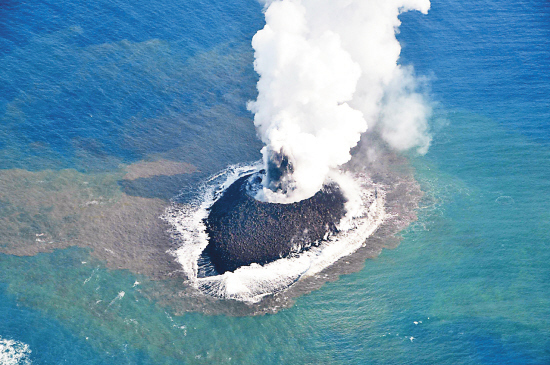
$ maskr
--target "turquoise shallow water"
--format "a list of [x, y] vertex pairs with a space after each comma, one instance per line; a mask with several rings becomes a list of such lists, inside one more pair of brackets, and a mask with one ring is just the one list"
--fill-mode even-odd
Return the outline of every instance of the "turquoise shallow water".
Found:
[[[414, 65], [418, 74], [430, 77], [432, 99], [437, 102], [431, 125], [434, 139], [428, 155], [408, 157], [425, 195], [418, 213], [419, 220], [404, 231], [400, 246], [366, 262], [364, 268], [297, 299], [293, 306], [273, 314], [251, 317], [205, 314], [190, 301], [171, 306], [159, 294], [159, 283], [133, 270], [115, 270], [87, 248], [51, 248], [42, 253], [25, 251], [40, 238], [83, 241], [90, 231], [78, 230], [79, 218], [44, 198], [54, 193], [73, 204], [113, 207], [120, 202], [164, 206], [174, 194], [231, 163], [256, 160], [260, 146], [244, 103], [255, 95], [250, 38], [262, 25], [261, 8], [254, 1], [212, 2], [99, 2], [92, 6], [76, 1], [46, 2], [33, 6], [14, 0], [0, 4], [0, 140], [2, 251], [20, 254], [0, 254], [0, 337], [29, 344], [32, 364], [303, 364], [550, 364], [550, 236], [550, 125], [548, 92], [550, 88], [550, 9], [545, 1], [433, 1], [429, 15], [404, 14], [400, 40], [404, 46], [401, 63]], [[174, 160], [192, 164], [199, 171], [152, 178], [141, 172], [142, 179], [121, 180], [126, 168], [143, 160]], [[118, 235], [100, 235], [115, 250]]]

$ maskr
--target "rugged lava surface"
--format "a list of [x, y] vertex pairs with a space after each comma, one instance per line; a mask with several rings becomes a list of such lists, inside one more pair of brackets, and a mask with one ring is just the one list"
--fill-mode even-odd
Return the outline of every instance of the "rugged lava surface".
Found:
[[275, 204], [258, 201], [249, 194], [251, 174], [239, 179], [223, 192], [222, 196], [211, 206], [209, 214], [205, 220], [206, 230], [209, 236], [209, 243], [203, 253], [202, 260], [209, 260], [218, 275], [254, 263], [265, 264], [290, 255], [301, 252], [321, 243], [324, 238], [337, 231], [336, 225], [345, 214], [345, 199], [339, 187], [334, 184], [328, 185], [311, 198], [296, 203], [286, 204]]

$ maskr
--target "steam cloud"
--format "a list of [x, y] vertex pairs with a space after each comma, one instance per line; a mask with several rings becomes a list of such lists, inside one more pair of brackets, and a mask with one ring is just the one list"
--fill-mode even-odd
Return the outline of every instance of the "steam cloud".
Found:
[[397, 64], [401, 49], [395, 35], [400, 25], [399, 14], [404, 11], [418, 10], [426, 14], [430, 6], [430, 0], [264, 0], [266, 25], [253, 38], [252, 45], [255, 51], [255, 70], [260, 75], [257, 100], [249, 103], [248, 108], [255, 114], [254, 121], [259, 136], [266, 145], [262, 152], [268, 173], [258, 199], [281, 203], [296, 202], [310, 197], [320, 190], [331, 171], [350, 160], [350, 149], [356, 145], [367, 128], [375, 126], [389, 145], [399, 150], [417, 148], [419, 153], [426, 153], [431, 139], [427, 130], [427, 122], [431, 109], [422, 94], [417, 91], [417, 83], [411, 67], [403, 67]]

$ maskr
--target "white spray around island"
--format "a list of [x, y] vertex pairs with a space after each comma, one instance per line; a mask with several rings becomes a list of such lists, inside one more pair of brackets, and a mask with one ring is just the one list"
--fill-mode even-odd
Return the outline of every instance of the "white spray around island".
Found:
[[431, 139], [428, 133], [427, 119], [432, 111], [425, 98], [418, 90], [412, 67], [404, 67], [398, 64], [401, 47], [395, 36], [401, 23], [397, 16], [403, 11], [416, 10], [426, 14], [430, 6], [430, 0], [264, 0], [266, 25], [254, 37], [252, 43], [255, 53], [255, 70], [260, 75], [257, 100], [249, 103], [247, 108], [254, 113], [254, 121], [258, 134], [265, 145], [262, 151], [265, 166], [268, 172], [257, 198], [261, 200], [280, 203], [296, 202], [310, 197], [320, 190], [332, 171], [351, 159], [350, 150], [356, 145], [367, 128], [375, 127], [386, 142], [395, 149], [402, 150], [416, 148], [419, 153], [426, 153]]

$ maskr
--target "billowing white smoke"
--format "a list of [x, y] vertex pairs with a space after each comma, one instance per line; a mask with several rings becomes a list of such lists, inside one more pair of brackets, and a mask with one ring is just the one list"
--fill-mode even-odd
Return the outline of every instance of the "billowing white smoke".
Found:
[[248, 107], [255, 115], [254, 120], [259, 136], [266, 145], [262, 151], [269, 174], [257, 198], [273, 202], [286, 203], [299, 201], [312, 196], [320, 190], [330, 171], [350, 160], [350, 148], [355, 147], [366, 128], [377, 125], [383, 138], [392, 146], [400, 150], [416, 147], [420, 153], [425, 153], [430, 142], [426, 121], [431, 111], [423, 96], [416, 92], [416, 82], [411, 69], [397, 64], [401, 48], [395, 36], [400, 24], [398, 16], [403, 11], [418, 10], [426, 14], [430, 6], [429, 0], [271, 0], [265, 2], [266, 26], [254, 36], [252, 43], [255, 53], [254, 66], [260, 77], [257, 87], [259, 92], [257, 100], [249, 103]]

